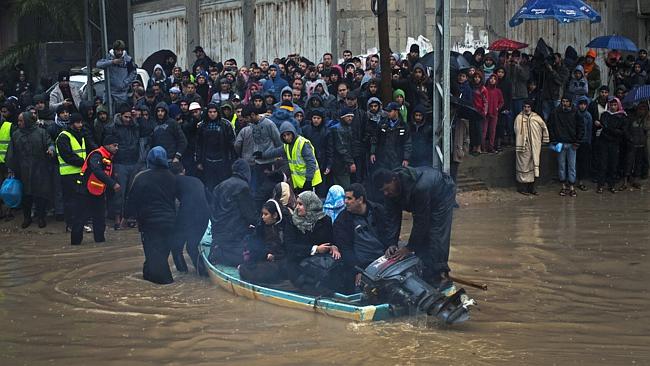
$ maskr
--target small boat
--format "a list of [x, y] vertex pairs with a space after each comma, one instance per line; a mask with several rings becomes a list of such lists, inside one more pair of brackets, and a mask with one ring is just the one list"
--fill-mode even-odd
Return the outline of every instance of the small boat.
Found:
[[290, 308], [303, 310], [339, 318], [361, 322], [369, 322], [389, 319], [399, 316], [390, 304], [366, 305], [361, 303], [362, 293], [347, 295], [337, 293], [330, 297], [315, 297], [299, 293], [271, 288], [247, 282], [241, 279], [237, 268], [223, 265], [215, 265], [209, 262], [208, 258], [210, 247], [207, 232], [200, 246], [201, 256], [212, 282], [235, 295], [244, 297]]

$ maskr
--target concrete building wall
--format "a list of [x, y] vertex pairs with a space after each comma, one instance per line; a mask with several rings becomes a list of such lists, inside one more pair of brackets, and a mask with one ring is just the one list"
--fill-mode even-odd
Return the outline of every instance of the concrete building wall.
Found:
[[[377, 47], [377, 19], [371, 11], [369, 1], [345, 0], [201, 0], [200, 5], [200, 32], [199, 42], [213, 59], [234, 58], [242, 62], [246, 45], [254, 51], [256, 60], [270, 59], [296, 52], [318, 62], [324, 52], [331, 51], [338, 55], [345, 49], [349, 49], [355, 54], [364, 54], [370, 49]], [[637, 0], [588, 0], [601, 13], [604, 21], [598, 24], [581, 23], [562, 26], [553, 21], [526, 22], [518, 27], [512, 29], [506, 24], [524, 0], [451, 0], [451, 27], [452, 47], [460, 51], [488, 46], [490, 41], [506, 37], [529, 43], [532, 49], [541, 36], [554, 48], [563, 52], [567, 45], [572, 45], [580, 52], [586, 51], [584, 45], [595, 36], [615, 33], [625, 35], [636, 41], [640, 47], [648, 47], [648, 20], [637, 17]], [[180, 33], [187, 31], [185, 15], [177, 9], [187, 3], [179, 0], [158, 0], [133, 5], [135, 57], [140, 62], [155, 49], [169, 48], [179, 55], [179, 65], [185, 65], [187, 52], [185, 38]], [[390, 36], [390, 47], [395, 52], [406, 52], [407, 38], [421, 35], [432, 39], [435, 19], [434, 9], [436, 0], [388, 0]], [[248, 25], [243, 21], [242, 1], [253, 4], [254, 12]]]

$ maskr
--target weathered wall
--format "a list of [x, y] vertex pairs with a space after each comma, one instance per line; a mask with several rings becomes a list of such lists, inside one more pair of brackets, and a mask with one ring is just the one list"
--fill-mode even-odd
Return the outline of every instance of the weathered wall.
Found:
[[[254, 37], [248, 40], [243, 36], [246, 29], [243, 18], [240, 0], [202, 0], [200, 4], [200, 43], [213, 59], [234, 58], [243, 62], [244, 44], [253, 45], [256, 60], [269, 59], [297, 52], [315, 61], [319, 60], [325, 51], [334, 51], [339, 56], [344, 49], [350, 49], [355, 54], [362, 54], [371, 48], [377, 47], [377, 19], [370, 10], [370, 1], [344, 0], [257, 0], [255, 6]], [[583, 46], [596, 35], [616, 33], [630, 37], [642, 47], [647, 46], [649, 39], [647, 21], [636, 17], [636, 0], [588, 0], [603, 15], [603, 22], [598, 24], [581, 23], [560, 25], [553, 21], [526, 22], [517, 28], [511, 28], [506, 24], [524, 0], [451, 0], [452, 9], [451, 26], [452, 47], [458, 50], [486, 47], [490, 41], [504, 37], [512, 38], [534, 45], [539, 37], [543, 37], [553, 48], [563, 51], [567, 45], [573, 45], [580, 52], [587, 51]], [[136, 60], [140, 62], [150, 53], [161, 48], [173, 49], [179, 56], [179, 65], [185, 65], [186, 52], [185, 43], [184, 2], [179, 0], [159, 0], [134, 5], [134, 39]], [[432, 38], [435, 18], [434, 14], [435, 0], [388, 0], [390, 36], [390, 48], [397, 53], [406, 51], [408, 36], [416, 37], [420, 34]]]

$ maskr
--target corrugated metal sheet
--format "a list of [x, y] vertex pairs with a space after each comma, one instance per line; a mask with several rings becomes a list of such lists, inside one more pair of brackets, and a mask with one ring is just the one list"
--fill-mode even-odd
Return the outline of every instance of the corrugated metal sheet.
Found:
[[185, 53], [187, 41], [186, 36], [185, 7], [176, 7], [167, 10], [151, 12], [141, 12], [133, 14], [134, 40], [135, 62], [141, 65], [146, 58], [152, 53], [162, 49], [169, 49], [176, 53], [178, 58], [177, 64], [182, 66], [186, 64], [186, 58]]
[[258, 60], [266, 59], [271, 60], [276, 57], [283, 57], [289, 54], [297, 52], [311, 60], [320, 60], [323, 53], [329, 51], [331, 47], [329, 5], [329, 0], [294, 0], [272, 1], [261, 0], [256, 3], [256, 56]]
[[244, 60], [243, 40], [244, 36], [241, 1], [219, 1], [221, 2], [205, 3], [201, 4], [200, 17], [200, 43], [210, 57], [215, 60], [226, 60], [232, 58], [236, 59], [240, 63]]
[[[561, 24], [553, 20], [548, 20], [526, 21], [521, 25], [516, 27], [506, 27], [506, 37], [515, 40], [527, 43], [531, 46], [531, 51], [533, 50], [539, 38], [543, 38], [545, 42], [557, 52], [564, 54], [565, 49], [569, 46], [573, 46], [579, 54], [585, 55], [588, 50], [585, 46], [595, 37], [608, 34], [608, 25], [607, 6], [605, 1], [587, 1], [591, 6], [602, 15], [602, 21], [599, 23], [579, 22], [568, 24]], [[506, 6], [507, 22], [510, 18], [523, 4], [525, 0], [506, 0]], [[596, 50], [600, 53], [597, 62], [601, 69], [601, 80], [607, 80], [607, 69], [602, 58], [607, 50]]]

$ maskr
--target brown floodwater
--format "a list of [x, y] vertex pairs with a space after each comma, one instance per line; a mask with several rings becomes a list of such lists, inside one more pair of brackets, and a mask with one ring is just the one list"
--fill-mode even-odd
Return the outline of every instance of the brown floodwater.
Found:
[[0, 224], [0, 365], [264, 365], [319, 365], [323, 364], [372, 365], [650, 365], [650, 270], [648, 251], [650, 244], [650, 194], [641, 192], [598, 195], [590, 191], [572, 200], [547, 191], [540, 198], [465, 205], [456, 211], [450, 264], [456, 275], [488, 284], [488, 292], [468, 289], [480, 306], [469, 323], [444, 329], [422, 316], [396, 321], [360, 324], [238, 298], [193, 275], [175, 274], [176, 283], [166, 286], [152, 285], [141, 278], [143, 255], [137, 231], [107, 232], [107, 244], [70, 247], [61, 225], [51, 225], [42, 231], [33, 227], [25, 231], [16, 227], [21, 221]]

